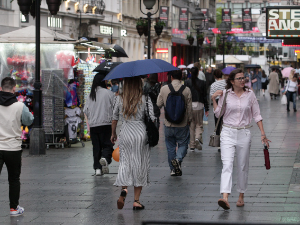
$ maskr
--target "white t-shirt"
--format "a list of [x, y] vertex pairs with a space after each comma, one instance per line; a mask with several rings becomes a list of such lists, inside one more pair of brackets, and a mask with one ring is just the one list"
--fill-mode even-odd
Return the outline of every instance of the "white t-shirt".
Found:
[[65, 111], [65, 115], [67, 115], [69, 117], [73, 117], [80, 116], [81, 112], [81, 109], [78, 107], [77, 107], [73, 109], [70, 108], [66, 108]]
[[70, 139], [73, 139], [77, 137], [77, 132], [78, 124], [82, 122], [81, 118], [79, 117], [69, 117], [65, 119], [65, 124], [68, 124], [68, 128], [69, 136]]
[[287, 82], [286, 90], [284, 91], [295, 92], [296, 92], [298, 88], [298, 84], [296, 80], [296, 82], [294, 82], [290, 80]]
[[204, 104], [200, 102], [192, 102], [192, 109], [195, 110], [200, 110], [204, 109]]

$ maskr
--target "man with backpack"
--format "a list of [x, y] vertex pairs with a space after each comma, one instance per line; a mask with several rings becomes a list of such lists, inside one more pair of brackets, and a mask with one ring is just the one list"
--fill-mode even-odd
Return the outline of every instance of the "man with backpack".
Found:
[[[190, 135], [189, 129], [189, 125], [192, 121], [192, 97], [191, 92], [189, 88], [181, 84], [182, 74], [182, 70], [178, 70], [171, 73], [171, 84], [162, 87], [157, 100], [157, 106], [160, 108], [164, 106], [165, 116], [165, 140], [168, 153], [168, 160], [171, 171], [171, 176], [181, 176], [182, 174], [181, 166], [183, 158], [184, 158], [187, 152]], [[178, 146], [177, 153], [176, 150], [177, 145]]]

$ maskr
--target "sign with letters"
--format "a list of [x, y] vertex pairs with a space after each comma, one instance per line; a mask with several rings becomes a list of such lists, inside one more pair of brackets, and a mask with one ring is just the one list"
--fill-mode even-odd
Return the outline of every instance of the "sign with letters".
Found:
[[266, 8], [266, 25], [267, 23], [266, 32], [266, 37], [272, 39], [278, 39], [299, 38], [300, 36], [300, 7], [298, 6], [270, 6]]
[[232, 23], [231, 16], [231, 9], [229, 8], [225, 8], [227, 9], [222, 9], [222, 21], [226, 22], [228, 27], [229, 27], [229, 30], [231, 30], [231, 21]]
[[252, 21], [251, 8], [243, 8], [242, 10], [242, 14], [243, 30], [246, 31], [252, 31]]
[[179, 30], [188, 30], [188, 24], [189, 16], [188, 18], [189, 12], [188, 8], [180, 8], [179, 15]]

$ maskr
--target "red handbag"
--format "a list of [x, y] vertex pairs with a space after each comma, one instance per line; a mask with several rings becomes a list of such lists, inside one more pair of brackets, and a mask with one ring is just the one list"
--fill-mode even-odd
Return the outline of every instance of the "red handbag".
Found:
[[270, 165], [269, 152], [267, 147], [265, 144], [264, 148], [264, 152], [265, 164], [266, 169], [268, 170], [272, 167]]

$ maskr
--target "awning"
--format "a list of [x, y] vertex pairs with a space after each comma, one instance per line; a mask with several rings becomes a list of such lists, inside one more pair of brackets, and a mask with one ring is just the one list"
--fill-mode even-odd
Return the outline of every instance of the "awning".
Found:
[[[180, 38], [174, 37], [173, 36], [171, 40], [172, 42], [173, 43], [174, 43], [186, 45], [191, 46], [189, 43], [188, 40]], [[192, 46], [196, 46], [197, 41], [195, 38], [193, 45]]]
[[[237, 64], [242, 64], [244, 63], [233, 56], [228, 56], [230, 57], [225, 58], [225, 63], [230, 64], [228, 63]], [[220, 62], [223, 63], [223, 61]]]

